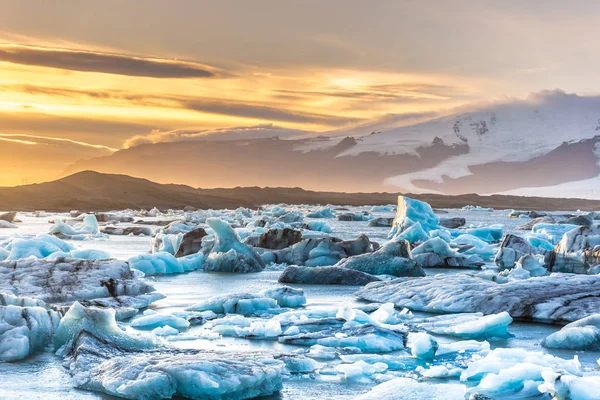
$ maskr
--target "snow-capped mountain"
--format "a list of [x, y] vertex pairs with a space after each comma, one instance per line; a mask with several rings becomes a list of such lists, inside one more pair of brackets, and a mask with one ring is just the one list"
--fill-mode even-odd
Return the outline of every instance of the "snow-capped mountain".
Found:
[[[453, 114], [412, 125], [393, 128], [380, 132], [363, 131], [360, 137], [356, 128], [351, 131], [353, 137], [345, 136], [342, 130], [328, 136], [284, 140], [273, 138], [250, 140], [208, 141], [204, 140], [140, 145], [109, 156], [76, 163], [69, 168], [66, 173], [89, 169], [112, 173], [123, 173], [162, 182], [179, 182], [204, 187], [261, 186], [299, 186], [313, 190], [435, 192], [451, 194], [470, 193], [487, 194], [528, 189], [528, 195], [535, 195], [537, 188], [546, 195], [561, 197], [590, 196], [589, 187], [600, 173], [600, 97], [588, 97], [568, 94], [558, 91], [548, 91], [531, 95], [525, 99], [482, 104], [461, 110]], [[564, 189], [569, 182], [585, 182], [585, 192], [551, 192], [556, 184]], [[159, 160], [169, 159], [168, 169]]]

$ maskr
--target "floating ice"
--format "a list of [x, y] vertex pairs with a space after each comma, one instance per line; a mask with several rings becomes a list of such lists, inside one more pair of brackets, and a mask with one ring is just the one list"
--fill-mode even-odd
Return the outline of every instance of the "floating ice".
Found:
[[466, 339], [477, 339], [506, 338], [510, 336], [508, 332], [508, 327], [513, 320], [507, 312], [502, 312], [498, 314], [493, 314], [484, 316], [482, 313], [460, 314], [451, 314], [427, 318], [418, 324], [419, 327], [427, 331], [435, 334], [455, 336]]
[[544, 371], [541, 373], [545, 383], [538, 386], [538, 390], [543, 393], [547, 393], [551, 395], [554, 400], [600, 400], [600, 377], [596, 376], [591, 376], [581, 377], [569, 375], [564, 375], [551, 371]]
[[310, 346], [317, 344], [328, 347], [335, 347], [339, 348], [350, 347], [354, 347], [366, 352], [389, 352], [404, 349], [406, 342], [406, 332], [402, 330], [393, 330], [381, 327], [366, 324], [356, 326], [344, 327], [341, 329], [328, 329], [315, 332], [303, 333], [297, 335], [280, 337], [279, 341], [283, 343]]
[[242, 294], [234, 294], [212, 297], [202, 302], [193, 305], [187, 308], [188, 311], [205, 311], [209, 310], [221, 314], [234, 314], [249, 315], [264, 311], [281, 308], [274, 298], [266, 297], [262, 295], [244, 293]]
[[223, 399], [243, 399], [269, 395], [282, 388], [283, 363], [267, 355], [252, 353], [217, 353], [193, 350], [181, 350], [160, 346], [152, 336], [135, 336], [121, 331], [115, 323], [113, 311], [82, 307], [76, 302], [62, 320], [55, 337], [55, 345], [60, 355], [65, 356], [65, 364], [72, 375], [75, 386], [82, 389], [97, 391], [120, 397], [136, 399], [160, 399], [173, 397]]
[[561, 330], [550, 335], [542, 342], [545, 347], [575, 350], [600, 350], [600, 314], [593, 314], [588, 317], [581, 319], [564, 326]]
[[44, 258], [58, 252], [64, 253], [68, 253], [76, 249], [66, 242], [56, 237], [45, 234], [41, 234], [35, 237], [15, 237], [9, 240], [5, 246], [5, 249], [8, 253], [7, 260], [16, 260], [29, 257]]
[[128, 260], [131, 267], [143, 272], [146, 275], [169, 274], [181, 273], [199, 269], [201, 268], [204, 260], [204, 255], [201, 253], [190, 255], [184, 257], [176, 258], [172, 255], [166, 252], [158, 252], [151, 254], [144, 254], [133, 257]]
[[55, 220], [54, 226], [50, 229], [48, 233], [54, 235], [62, 235], [69, 238], [76, 239], [82, 239], [99, 234], [99, 226], [95, 215], [91, 214], [83, 216], [83, 221], [73, 226], [67, 224], [59, 219]]
[[404, 399], [437, 400], [442, 399], [449, 400], [464, 400], [466, 389], [464, 385], [458, 384], [434, 384], [430, 382], [422, 383], [410, 378], [396, 378], [378, 385], [365, 394], [357, 397], [356, 400], [389, 400]]
[[42, 351], [51, 341], [52, 336], [60, 320], [60, 313], [50, 309], [41, 301], [29, 298], [0, 294], [0, 362], [9, 362], [23, 359], [36, 352]]
[[566, 224], [554, 224], [540, 223], [534, 225], [532, 229], [533, 233], [537, 234], [546, 239], [554, 245], [558, 244], [564, 234], [574, 229], [578, 228], [580, 227], [576, 225]]
[[175, 255], [177, 252], [183, 239], [183, 234], [180, 233], [176, 234], [163, 234], [159, 232], [153, 238], [151, 243], [152, 253], [161, 252], [166, 252], [170, 254]]
[[296, 266], [292, 265], [287, 267], [279, 277], [279, 282], [284, 283], [306, 284], [341, 285], [364, 285], [368, 283], [381, 280], [377, 276], [346, 268], [342, 268], [335, 266], [309, 267], [303, 266]]
[[333, 231], [332, 229], [326, 222], [322, 221], [309, 221], [309, 222], [305, 224], [306, 229], [313, 231], [321, 232], [326, 233], [332, 233]]
[[177, 329], [182, 330], [187, 329], [190, 325], [187, 319], [181, 318], [174, 315], [157, 313], [153, 313], [155, 314], [145, 315], [135, 318], [131, 322], [131, 326], [137, 328], [144, 329], [148, 329], [161, 328], [167, 326]]
[[331, 208], [327, 207], [325, 208], [319, 209], [308, 213], [307, 212], [306, 217], [311, 218], [335, 218], [335, 216]]
[[75, 301], [85, 301], [90, 304], [106, 307], [112, 307], [121, 309], [119, 316], [125, 317], [124, 312], [135, 312], [139, 309], [146, 307], [163, 296], [155, 292], [153, 287], [143, 281], [130, 268], [127, 262], [112, 260], [86, 260], [60, 258], [56, 260], [34, 259], [24, 259], [16, 261], [0, 261], [0, 292], [36, 298], [50, 304], [69, 305]]
[[390, 241], [374, 252], [350, 257], [342, 260], [335, 265], [335, 267], [346, 268], [374, 275], [409, 276], [425, 276], [425, 272], [415, 261], [410, 258], [408, 241]]
[[373, 245], [365, 234], [361, 234], [357, 239], [345, 241], [335, 238], [317, 238], [305, 239], [289, 247], [283, 249], [263, 253], [262, 258], [268, 263], [273, 263], [314, 267], [315, 266], [321, 266], [334, 265], [342, 259], [348, 257], [366, 253], [373, 251]]
[[287, 286], [277, 287], [278, 288], [268, 289], [264, 290], [261, 294], [266, 297], [275, 299], [277, 303], [280, 307], [289, 307], [293, 308], [301, 306], [306, 303], [306, 299], [302, 290], [303, 289], [295, 289]]
[[544, 322], [568, 322], [583, 318], [592, 314], [600, 308], [600, 276], [557, 274], [500, 284], [467, 274], [426, 276], [422, 278], [398, 278], [388, 282], [372, 282], [356, 294], [362, 299], [378, 302], [392, 302], [397, 306], [419, 311], [455, 313], [464, 312], [481, 312], [485, 314], [495, 314], [506, 311], [514, 318], [526, 318]]
[[483, 227], [451, 230], [452, 237], [457, 237], [464, 234], [468, 234], [476, 237], [488, 243], [493, 243], [502, 240], [504, 233], [504, 227], [501, 225], [489, 225], [491, 226]]
[[18, 226], [10, 222], [4, 220], [0, 220], [0, 229], [18, 229]]
[[431, 336], [425, 333], [421, 333], [411, 334], [409, 337], [409, 341], [412, 355], [418, 358], [425, 360], [431, 360], [434, 358], [439, 346], [436, 340]]
[[380, 306], [377, 310], [370, 314], [370, 317], [374, 320], [381, 323], [391, 325], [395, 325], [400, 323], [408, 319], [412, 318], [412, 313], [407, 309], [403, 309], [402, 312], [398, 312], [395, 308], [393, 303], [385, 303]]
[[247, 245], [240, 242], [239, 237], [227, 222], [217, 218], [208, 218], [206, 222], [214, 231], [216, 235], [215, 243], [204, 263], [203, 269], [207, 271], [232, 272], [255, 272], [262, 271], [265, 266], [264, 262], [254, 249]]
[[594, 248], [595, 246], [600, 245], [600, 226], [580, 226], [566, 232], [562, 237], [556, 248], [556, 252], [563, 253], [568, 253], [577, 252]]
[[291, 373], [309, 373], [313, 372], [319, 368], [320, 364], [309, 358], [302, 356], [282, 356], [277, 359], [282, 360], [285, 364], [286, 369]]
[[565, 360], [551, 355], [538, 352], [531, 352], [521, 349], [505, 349], [499, 348], [490, 352], [487, 356], [471, 363], [461, 374], [461, 381], [473, 380], [480, 381], [478, 385], [470, 390], [473, 392], [486, 395], [495, 398], [510, 395], [517, 395], [523, 398], [539, 396], [538, 385], [544, 381], [542, 374], [545, 371], [557, 371], [581, 376], [581, 365], [576, 357], [572, 360]]
[[[414, 242], [405, 237], [399, 236], [417, 223], [423, 232], [438, 229], [439, 217], [433, 211], [428, 203], [403, 196], [398, 196], [398, 206], [396, 215], [392, 229], [388, 235], [388, 239], [405, 239]], [[410, 236], [418, 236], [414, 234]]]
[[379, 363], [369, 364], [364, 361], [360, 360], [350, 364], [340, 364], [335, 368], [338, 373], [343, 374], [346, 380], [359, 380], [377, 374], [383, 373], [387, 371], [388, 367], [385, 363]]

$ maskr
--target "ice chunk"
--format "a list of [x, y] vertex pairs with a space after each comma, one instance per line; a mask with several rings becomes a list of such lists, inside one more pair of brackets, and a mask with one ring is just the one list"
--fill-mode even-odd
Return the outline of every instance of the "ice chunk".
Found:
[[268, 289], [264, 290], [261, 294], [266, 297], [275, 299], [280, 307], [289, 307], [293, 308], [301, 306], [306, 303], [306, 299], [304, 293], [302, 289], [295, 289], [288, 286], [276, 287], [278, 288]]
[[448, 239], [450, 246], [455, 249], [460, 253], [466, 255], [471, 255], [475, 254], [488, 261], [492, 260], [496, 254], [497, 250], [497, 246], [488, 243], [475, 236], [468, 234], [461, 234], [452, 239]]
[[5, 247], [5, 248], [9, 253], [6, 259], [9, 260], [16, 260], [29, 257], [42, 258], [47, 257], [56, 252], [68, 253], [76, 249], [66, 242], [56, 237], [45, 234], [41, 234], [35, 237], [15, 237], [9, 240]]
[[131, 326], [136, 328], [145, 329], [152, 329], [162, 327], [169, 326], [176, 329], [183, 330], [188, 328], [191, 324], [186, 319], [178, 317], [174, 315], [157, 313], [153, 313], [155, 314], [145, 315], [135, 318], [131, 322]]
[[508, 332], [508, 327], [513, 320], [507, 312], [500, 312], [502, 313], [487, 315], [485, 317], [482, 313], [460, 314], [452, 314], [439, 316], [428, 318], [418, 324], [419, 327], [427, 331], [435, 334], [448, 335], [468, 339], [478, 339], [507, 338], [511, 335]]
[[238, 236], [228, 223], [218, 218], [208, 218], [206, 222], [214, 231], [216, 235], [215, 243], [204, 263], [203, 269], [207, 271], [232, 272], [255, 272], [262, 271], [266, 264], [251, 246], [241, 243]]
[[378, 363], [370, 364], [361, 360], [350, 364], [340, 364], [335, 368], [337, 372], [343, 374], [346, 380], [358, 380], [362, 379], [366, 377], [370, 377], [375, 374], [383, 373], [387, 371], [388, 367], [385, 363]]
[[152, 253], [161, 252], [166, 252], [175, 256], [182, 242], [184, 235], [180, 233], [178, 234], [163, 234], [159, 232], [153, 238], [151, 243]]
[[356, 293], [362, 299], [378, 302], [392, 302], [398, 307], [406, 307], [413, 310], [441, 313], [480, 312], [487, 314], [495, 314], [507, 311], [511, 317], [532, 319], [542, 322], [570, 322], [593, 314], [600, 306], [600, 299], [596, 295], [600, 281], [600, 276], [564, 274], [554, 274], [550, 276], [538, 277], [501, 284], [466, 274], [446, 275], [428, 276], [421, 278], [398, 278], [388, 282], [372, 282]]
[[346, 285], [364, 285], [368, 283], [381, 280], [377, 276], [346, 268], [342, 268], [335, 266], [309, 267], [303, 266], [296, 266], [292, 265], [287, 267], [279, 277], [279, 282], [284, 283], [309, 284], [322, 284], [329, 285], [333, 284]]
[[0, 220], [0, 229], [18, 229], [18, 226], [10, 222], [2, 220]]
[[576, 225], [566, 224], [554, 224], [541, 223], [533, 225], [532, 232], [541, 236], [545, 238], [554, 245], [558, 244], [564, 234], [574, 229], [578, 228], [580, 227]]
[[332, 233], [333, 231], [332, 229], [326, 222], [322, 221], [310, 221], [303, 226], [310, 231], [314, 231], [326, 233]]
[[329, 206], [324, 208], [315, 210], [306, 214], [306, 217], [311, 218], [335, 218], [335, 215]]
[[439, 228], [439, 217], [433, 211], [428, 203], [403, 196], [399, 196], [396, 216], [393, 224], [392, 229], [388, 235], [388, 239], [406, 239], [411, 242], [415, 242], [406, 237], [399, 238], [399, 236], [414, 225], [418, 224], [421, 230], [427, 235], [426, 231], [430, 231]]
[[550, 335], [542, 343], [545, 347], [575, 350], [600, 350], [600, 314], [593, 314], [593, 315], [576, 321], [564, 326], [561, 330]]
[[201, 268], [204, 260], [204, 255], [200, 253], [177, 258], [166, 252], [158, 252], [151, 254], [144, 254], [133, 257], [128, 260], [132, 269], [133, 268], [141, 271], [146, 275], [169, 274], [181, 273], [199, 269]]
[[154, 288], [142, 280], [129, 266], [127, 262], [112, 260], [87, 260], [59, 258], [55, 260], [35, 259], [26, 259], [15, 261], [0, 261], [0, 292], [9, 293], [21, 296], [27, 296], [42, 300], [49, 304], [69, 305], [75, 301], [85, 301], [90, 304], [106, 307], [123, 308], [134, 311], [145, 307], [164, 296], [154, 292]]
[[439, 346], [436, 340], [431, 336], [425, 333], [421, 333], [411, 334], [409, 337], [409, 341], [412, 355], [418, 358], [425, 360], [432, 360], [437, 352]]
[[[504, 371], [520, 365], [542, 367], [531, 369], [527, 375], [518, 374], [514, 377], [520, 380], [542, 380], [541, 371], [545, 369], [565, 371], [570, 374], [578, 375], [582, 374], [580, 361], [576, 357], [571, 360], [567, 360], [540, 352], [533, 352], [516, 348], [512, 349], [498, 348], [491, 351], [484, 357], [469, 364], [467, 368], [461, 375], [461, 381], [472, 380], [479, 381], [491, 374], [498, 374]], [[519, 369], [506, 372], [505, 377], [516, 372], [525, 372]], [[514, 386], [510, 389], [518, 388], [518, 386]], [[496, 381], [493, 386], [497, 386]]]
[[357, 325], [345, 326], [340, 329], [330, 329], [290, 336], [283, 336], [278, 339], [283, 343], [310, 346], [317, 344], [328, 347], [355, 347], [365, 352], [389, 352], [403, 349], [405, 348], [407, 333], [402, 330], [393, 330], [367, 324], [362, 325]]
[[581, 226], [565, 232], [560, 241], [556, 247], [556, 252], [561, 253], [566, 253], [579, 252], [584, 250], [593, 249], [595, 246], [600, 245], [600, 226]]
[[412, 318], [412, 313], [406, 309], [403, 309], [402, 312], [398, 312], [395, 308], [393, 303], [385, 303], [380, 306], [377, 310], [370, 314], [370, 317], [374, 320], [384, 324], [389, 324], [393, 325], [398, 324], [408, 319]]
[[422, 383], [410, 378], [396, 378], [378, 385], [365, 394], [357, 397], [356, 400], [389, 400], [404, 399], [437, 400], [442, 399], [449, 400], [464, 400], [466, 389], [465, 385], [457, 384], [434, 384], [430, 382]]
[[65, 364], [73, 377], [73, 382], [78, 388], [102, 392], [119, 397], [141, 399], [160, 399], [173, 397], [223, 399], [243, 399], [269, 395], [282, 388], [283, 363], [269, 356], [256, 353], [212, 352], [197, 350], [180, 350], [158, 345], [153, 336], [136, 336], [121, 331], [115, 323], [113, 311], [81, 307], [76, 302], [63, 319], [55, 337], [55, 343], [60, 355], [65, 356]]
[[234, 294], [212, 297], [202, 302], [193, 305], [187, 308], [188, 311], [205, 311], [209, 310], [221, 314], [234, 314], [249, 315], [258, 313], [262, 311], [266, 311], [280, 308], [276, 300], [273, 298], [253, 294], [243, 293], [241, 294]]
[[99, 232], [99, 226], [95, 215], [91, 214], [88, 214], [83, 217], [83, 221], [73, 226], [67, 224], [59, 219], [55, 220], [54, 226], [50, 229], [48, 233], [54, 235], [62, 235], [76, 239], [79, 239], [83, 237], [97, 235]]
[[171, 327], [167, 325], [167, 326], [155, 328], [151, 332], [157, 336], [172, 336], [177, 335], [179, 334], [179, 330]]
[[493, 243], [502, 240], [504, 233], [504, 227], [501, 225], [489, 225], [491, 226], [483, 227], [451, 230], [452, 237], [457, 237], [464, 234], [468, 234], [476, 237], [488, 243]]
[[344, 258], [361, 254], [373, 251], [373, 245], [365, 234], [361, 234], [357, 239], [345, 241], [335, 238], [317, 238], [305, 239], [287, 248], [270, 252], [265, 252], [262, 257], [266, 262], [293, 265], [320, 266], [332, 265]]
[[537, 387], [541, 393], [547, 393], [551, 395], [554, 400], [600, 400], [600, 377], [597, 376], [581, 377], [569, 375], [564, 375], [551, 371], [544, 371], [541, 373], [544, 380], [544, 383]]
[[412, 276], [425, 276], [425, 272], [415, 261], [410, 258], [409, 250], [409, 242], [401, 240], [399, 241], [390, 241], [374, 252], [350, 257], [341, 260], [334, 266], [337, 267], [350, 269], [373, 275]]
[[88, 249], [79, 249], [68, 252], [64, 252], [60, 251], [50, 254], [46, 259], [53, 260], [59, 258], [67, 258], [77, 259], [96, 260], [107, 259], [112, 258], [108, 252], [102, 250]]
[[[307, 354], [310, 357], [317, 359], [333, 360], [333, 359], [337, 358], [337, 351], [333, 348], [317, 344], [312, 346], [311, 346]], [[288, 336], [286, 331], [284, 335]]]
[[313, 372], [319, 368], [320, 364], [309, 358], [302, 356], [282, 356], [278, 358], [284, 362], [287, 370], [291, 373], [309, 373]]
[[42, 351], [51, 341], [52, 336], [57, 327], [60, 320], [60, 313], [50, 309], [41, 301], [29, 298], [0, 294], [0, 362], [9, 362], [23, 359], [36, 352]]
[[421, 369], [417, 371], [424, 377], [432, 379], [444, 379], [448, 378], [459, 377], [462, 372], [462, 368], [453, 368], [449, 369], [449, 368], [443, 365], [436, 365], [426, 369]]

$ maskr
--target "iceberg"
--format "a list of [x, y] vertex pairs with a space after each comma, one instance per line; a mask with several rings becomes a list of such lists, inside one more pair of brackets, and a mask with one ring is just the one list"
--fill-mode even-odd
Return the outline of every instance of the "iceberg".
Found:
[[228, 223], [218, 218], [208, 218], [206, 221], [210, 228], [215, 232], [216, 238], [214, 245], [204, 262], [203, 270], [207, 271], [230, 272], [239, 272], [243, 273], [252, 272], [258, 272], [264, 269], [265, 263], [252, 247], [240, 242], [239, 237]]
[[16, 261], [0, 261], [0, 292], [21, 296], [31, 297], [53, 305], [69, 305], [76, 301], [83, 301], [89, 304], [120, 309], [119, 316], [123, 317], [142, 308], [163, 297], [153, 287], [142, 280], [129, 266], [127, 262], [112, 260], [87, 260], [59, 258], [55, 260], [35, 259], [28, 258]]
[[324, 208], [315, 210], [306, 214], [307, 219], [308, 218], [335, 218], [335, 215], [329, 206]]
[[266, 263], [272, 263], [314, 267], [333, 265], [345, 258], [374, 251], [373, 245], [365, 234], [361, 234], [357, 239], [345, 241], [335, 238], [316, 238], [304, 239], [297, 243], [284, 249], [264, 252], [261, 256]]
[[52, 336], [60, 321], [60, 314], [56, 311], [49, 308], [41, 301], [25, 297], [20, 297], [0, 294], [0, 362], [11, 362], [21, 360], [37, 352], [43, 351], [51, 342]]
[[407, 337], [406, 331], [399, 329], [394, 330], [368, 324], [358, 325], [344, 326], [340, 329], [331, 328], [315, 332], [301, 333], [297, 335], [279, 337], [279, 342], [287, 344], [292, 344], [306, 346], [318, 345], [337, 348], [354, 347], [368, 353], [379, 353], [390, 352], [404, 349], [406, 345]]
[[406, 241], [389, 241], [374, 252], [350, 257], [343, 259], [336, 264], [335, 267], [344, 268], [362, 272], [373, 275], [389, 275], [398, 277], [405, 276], [425, 276], [425, 273], [418, 263], [411, 259], [409, 252], [410, 244]]
[[128, 260], [130, 267], [143, 272], [146, 275], [168, 274], [183, 273], [199, 269], [202, 267], [204, 260], [204, 255], [201, 253], [194, 254], [183, 257], [177, 258], [169, 253], [165, 252], [157, 252], [152, 254], [144, 254], [133, 257]]
[[290, 265], [281, 274], [278, 281], [282, 283], [303, 284], [338, 285], [364, 285], [368, 283], [381, 280], [377, 276], [354, 270], [335, 266], [310, 267], [304, 266], [298, 266]]
[[132, 327], [140, 329], [151, 329], [167, 327], [167, 326], [175, 329], [182, 330], [189, 328], [190, 324], [188, 320], [174, 315], [157, 313], [150, 313], [134, 318], [131, 322]]
[[62, 236], [66, 238], [77, 239], [82, 239], [99, 234], [99, 226], [95, 215], [91, 214], [86, 214], [83, 218], [82, 222], [74, 225], [74, 226], [69, 225], [59, 219], [56, 219], [53, 227], [49, 230], [49, 234]]
[[580, 252], [585, 250], [592, 249], [600, 244], [600, 226], [580, 226], [566, 232], [565, 232], [555, 249], [556, 253], [569, 253]]
[[548, 336], [542, 343], [546, 347], [551, 348], [577, 350], [600, 350], [600, 314], [594, 314], [573, 322], [564, 326], [561, 330]]
[[561, 371], [568, 374], [581, 375], [581, 365], [576, 357], [572, 360], [565, 360], [551, 355], [538, 352], [531, 352], [521, 349], [498, 349], [493, 350], [484, 357], [471, 363], [461, 374], [460, 381], [479, 381], [478, 385], [470, 389], [471, 392], [495, 398], [509, 396], [517, 396], [521, 398], [535, 397], [541, 395], [538, 386], [544, 382], [543, 372]]
[[442, 399], [449, 400], [464, 400], [466, 391], [466, 386], [459, 384], [436, 384], [428, 382], [422, 383], [410, 378], [396, 378], [380, 384], [365, 394], [358, 396], [355, 400], [389, 400], [404, 399], [437, 400]]
[[183, 235], [175, 252], [175, 257], [182, 257], [199, 253], [202, 250], [203, 238], [208, 235], [204, 228], [197, 228], [183, 234]]
[[55, 336], [56, 353], [66, 358], [64, 363], [73, 377], [74, 386], [82, 389], [100, 392], [119, 397], [133, 399], [162, 399], [174, 396], [193, 399], [246, 399], [269, 395], [281, 390], [284, 364], [268, 355], [258, 353], [214, 352], [198, 350], [180, 350], [160, 345], [153, 336], [132, 335], [120, 330], [115, 321], [114, 311], [83, 307], [76, 302], [62, 319]]
[[30, 257], [39, 258], [45, 258], [54, 253], [68, 253], [76, 249], [73, 246], [58, 238], [47, 234], [41, 234], [34, 237], [12, 237], [5, 245], [5, 250], [9, 252], [5, 260], [17, 260]]
[[434, 230], [439, 228], [439, 218], [428, 203], [403, 196], [399, 196], [396, 216], [393, 223], [392, 229], [388, 235], [388, 239], [398, 239], [402, 233], [414, 225], [419, 224], [419, 226], [423, 232]]
[[365, 300], [384, 303], [391, 302], [397, 307], [405, 307], [412, 310], [441, 313], [468, 313], [481, 312], [485, 314], [497, 314], [506, 311], [513, 318], [533, 319], [540, 322], [551, 323], [571, 322], [592, 315], [600, 306], [600, 276], [564, 274], [552, 274], [551, 276], [537, 277], [500, 284], [467, 274], [426, 276], [422, 278], [398, 278], [388, 282], [372, 282], [357, 292], [358, 297]]
[[437, 351], [439, 347], [438, 342], [431, 336], [425, 333], [422, 332], [418, 333], [409, 335], [409, 341], [412, 355], [420, 359], [427, 360], [431, 360], [434, 358]]
[[255, 294], [243, 293], [241, 294], [234, 294], [212, 297], [202, 302], [195, 304], [185, 309], [188, 311], [212, 311], [218, 314], [234, 314], [249, 315], [256, 314], [274, 309], [279, 309], [280, 307], [275, 299]]
[[370, 364], [364, 361], [360, 360], [349, 364], [341, 364], [336, 366], [335, 370], [340, 374], [344, 374], [344, 379], [349, 380], [360, 380], [364, 378], [371, 377], [372, 375], [384, 373], [387, 371], [388, 367], [385, 363], [378, 363]]
[[589, 376], [581, 377], [570, 375], [557, 373], [552, 371], [544, 371], [541, 373], [544, 380], [544, 383], [537, 387], [541, 393], [546, 393], [552, 396], [553, 400], [600, 400], [600, 377], [596, 376]]
[[261, 295], [266, 296], [264, 297], [275, 299], [277, 303], [280, 307], [285, 307], [294, 308], [302, 306], [306, 303], [306, 298], [302, 289], [298, 289], [292, 288], [288, 286], [284, 286], [271, 289], [267, 289], [261, 292]]
[[451, 314], [427, 318], [421, 322], [418, 323], [418, 327], [434, 334], [454, 336], [465, 339], [470, 339], [483, 340], [495, 338], [509, 338], [508, 327], [513, 320], [507, 312], [502, 312], [498, 314], [484, 315], [480, 313]]

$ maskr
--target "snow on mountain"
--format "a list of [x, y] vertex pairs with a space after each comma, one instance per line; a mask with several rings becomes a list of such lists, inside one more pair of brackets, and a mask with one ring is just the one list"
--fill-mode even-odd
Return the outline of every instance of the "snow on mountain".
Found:
[[513, 100], [479, 106], [474, 111], [456, 114], [414, 125], [401, 127], [363, 137], [357, 140], [357, 145], [338, 155], [338, 157], [351, 156], [366, 152], [377, 152], [383, 154], [415, 154], [416, 149], [437, 140], [442, 140], [445, 145], [467, 144], [469, 149], [468, 153], [448, 158], [432, 168], [388, 178], [387, 182], [404, 189], [419, 191], [418, 187], [412, 183], [416, 180], [425, 180], [442, 183], [444, 177], [455, 179], [472, 174], [469, 167], [497, 162], [523, 162], [548, 153], [557, 148], [565, 142], [574, 143], [600, 135], [600, 97], [587, 97], [556, 91], [545, 91], [534, 94], [523, 100]]

